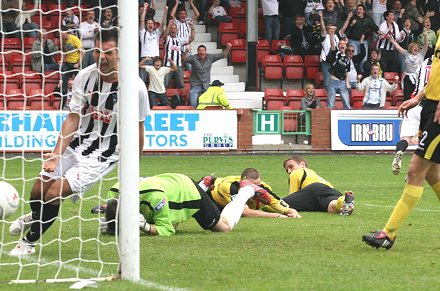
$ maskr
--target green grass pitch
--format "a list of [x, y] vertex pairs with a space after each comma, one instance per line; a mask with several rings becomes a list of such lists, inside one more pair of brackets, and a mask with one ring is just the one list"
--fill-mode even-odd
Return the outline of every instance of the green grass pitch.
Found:
[[[361, 242], [361, 236], [369, 231], [383, 227], [403, 190], [405, 174], [410, 155], [404, 156], [404, 165], [401, 175], [396, 176], [391, 173], [392, 155], [318, 155], [306, 154], [309, 166], [334, 185], [339, 191], [351, 190], [355, 192], [356, 206], [353, 216], [347, 217], [322, 213], [302, 213], [303, 219], [283, 219], [243, 218], [231, 233], [214, 233], [202, 230], [194, 220], [181, 224], [174, 237], [141, 237], [141, 283], [132, 283], [121, 280], [97, 283], [101, 290], [175, 290], [179, 289], [196, 290], [407, 290], [437, 290], [440, 285], [440, 232], [439, 225], [440, 209], [438, 200], [432, 190], [427, 186], [419, 204], [399, 231], [395, 245], [391, 250], [376, 250]], [[95, 239], [98, 233], [97, 216], [90, 214], [90, 208], [100, 201], [95, 198], [88, 198], [76, 206], [67, 200], [63, 205], [62, 213], [63, 225], [58, 222], [44, 235], [43, 242], [45, 246], [42, 251], [38, 248], [36, 258], [40, 255], [44, 263], [56, 260], [70, 261], [62, 266], [53, 264], [37, 267], [33, 259], [21, 261], [26, 266], [20, 269], [18, 265], [0, 266], [0, 281], [15, 279], [19, 273], [22, 278], [28, 279], [76, 276], [78, 270], [80, 278], [95, 277], [100, 271], [104, 275], [115, 274], [116, 266], [102, 266], [96, 262], [98, 248], [101, 257], [108, 261], [117, 262], [117, 253], [113, 237], [103, 236], [99, 244]], [[239, 175], [245, 167], [255, 167], [261, 172], [263, 180], [269, 183], [280, 197], [288, 193], [287, 176], [282, 167], [282, 162], [288, 155], [222, 155], [213, 154], [204, 156], [188, 155], [149, 155], [142, 157], [141, 173], [144, 177], [166, 172], [184, 173], [196, 180], [211, 173], [219, 177], [229, 175]], [[2, 162], [2, 175], [8, 179], [18, 179], [11, 182], [20, 191], [24, 190], [26, 198], [41, 163], [30, 155], [26, 160], [8, 159]], [[0, 289], [17, 290], [45, 290], [65, 290], [71, 283], [50, 284], [40, 283], [26, 286], [0, 284]], [[12, 241], [17, 238], [7, 235], [8, 223], [0, 223], [1, 240], [7, 245], [1, 246], [0, 262], [18, 263], [17, 259], [10, 258], [4, 254], [13, 247]], [[86, 196], [107, 190], [115, 181], [116, 173], [112, 173], [102, 184], [91, 189]], [[81, 234], [85, 242], [82, 247], [78, 239], [71, 239]], [[79, 255], [89, 261], [80, 263], [74, 259]], [[69, 218], [78, 213], [82, 214], [83, 220]], [[49, 242], [60, 236], [62, 241]], [[13, 218], [23, 212], [22, 207]], [[25, 205], [25, 212], [29, 211], [29, 206]]]

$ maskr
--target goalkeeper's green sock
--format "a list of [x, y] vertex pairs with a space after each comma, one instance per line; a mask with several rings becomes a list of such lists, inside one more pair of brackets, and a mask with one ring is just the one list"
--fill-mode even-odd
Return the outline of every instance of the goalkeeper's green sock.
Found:
[[[40, 205], [43, 205], [41, 213], [32, 223], [30, 229], [26, 235], [25, 239], [29, 242], [32, 243], [38, 240], [50, 226], [54, 223], [55, 219], [58, 215], [60, 205], [42, 204], [40, 201]], [[33, 211], [33, 219], [34, 217], [34, 209]], [[34, 204], [37, 205], [37, 203]]]

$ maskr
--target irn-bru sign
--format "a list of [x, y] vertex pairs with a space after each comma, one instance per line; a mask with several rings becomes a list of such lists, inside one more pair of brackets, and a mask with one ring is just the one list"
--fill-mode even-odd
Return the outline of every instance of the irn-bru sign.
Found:
[[[226, 150], [237, 149], [237, 114], [235, 110], [205, 111], [190, 110], [180, 111], [174, 110], [170, 111], [154, 111], [145, 119], [145, 142], [144, 150]], [[0, 150], [9, 151], [28, 151], [51, 150], [55, 145], [64, 120], [68, 112], [50, 111], [5, 111], [0, 113]]]
[[400, 127], [401, 119], [397, 115], [397, 110], [333, 110], [331, 113], [331, 134], [332, 150], [393, 150], [400, 139]]

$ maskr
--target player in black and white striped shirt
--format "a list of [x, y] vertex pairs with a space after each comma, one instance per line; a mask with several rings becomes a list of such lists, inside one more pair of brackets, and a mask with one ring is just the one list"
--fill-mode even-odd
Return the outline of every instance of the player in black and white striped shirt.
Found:
[[[43, 168], [31, 191], [30, 200], [31, 213], [21, 216], [11, 224], [9, 231], [11, 235], [18, 235], [29, 229], [25, 236], [9, 254], [13, 256], [25, 256], [35, 253], [34, 244], [53, 223], [58, 214], [62, 199], [70, 196], [75, 193], [81, 195], [91, 186], [101, 179], [115, 167], [119, 158], [119, 151], [117, 130], [118, 108], [119, 97], [118, 92], [118, 31], [113, 29], [103, 31], [96, 36], [95, 41], [94, 56], [96, 63], [80, 71], [74, 82], [72, 98], [70, 102], [70, 112], [64, 122], [56, 146], [52, 152], [44, 155]], [[144, 134], [143, 135], [145, 117], [149, 114], [148, 94], [144, 82], [139, 78], [134, 82], [138, 88], [139, 110], [138, 114], [140, 139], [140, 152], [142, 151]]]

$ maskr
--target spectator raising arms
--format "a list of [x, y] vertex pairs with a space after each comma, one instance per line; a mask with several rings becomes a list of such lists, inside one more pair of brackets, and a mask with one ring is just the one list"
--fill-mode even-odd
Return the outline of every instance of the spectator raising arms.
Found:
[[394, 46], [404, 58], [404, 72], [405, 76], [403, 80], [404, 99], [408, 100], [415, 88], [416, 78], [416, 74], [417, 68], [421, 65], [425, 58], [426, 52], [428, 48], [427, 33], [425, 32], [423, 33], [424, 41], [424, 46], [421, 51], [417, 43], [412, 43], [408, 46], [408, 50], [403, 49], [390, 35], [389, 39]]
[[146, 66], [145, 63], [151, 59], [147, 57], [139, 63], [139, 67], [146, 70], [148, 72], [150, 80], [148, 89], [149, 95], [150, 107], [158, 105], [157, 99], [159, 99], [160, 105], [169, 105], [169, 103], [166, 95], [165, 80], [165, 76], [169, 73], [177, 70], [176, 65], [172, 60], [168, 60], [172, 67], [163, 67], [163, 61], [159, 56], [153, 57], [153, 66]]
[[184, 53], [183, 59], [192, 65], [192, 71], [190, 79], [190, 99], [189, 101], [190, 105], [196, 108], [197, 106], [197, 101], [199, 96], [208, 89], [210, 82], [210, 77], [212, 64], [216, 61], [227, 57], [229, 53], [232, 46], [230, 43], [227, 43], [225, 48], [222, 53], [216, 54], [208, 54], [205, 45], [200, 45], [197, 49], [197, 54], [188, 56]]
[[371, 67], [371, 74], [369, 77], [365, 78], [359, 84], [362, 75], [358, 75], [358, 79], [357, 88], [360, 91], [364, 91], [363, 108], [366, 109], [374, 109], [383, 108], [385, 104], [387, 92], [395, 91], [398, 85], [398, 76], [396, 76], [395, 82], [391, 86], [384, 78], [380, 77], [380, 66], [377, 64], [373, 64]]

